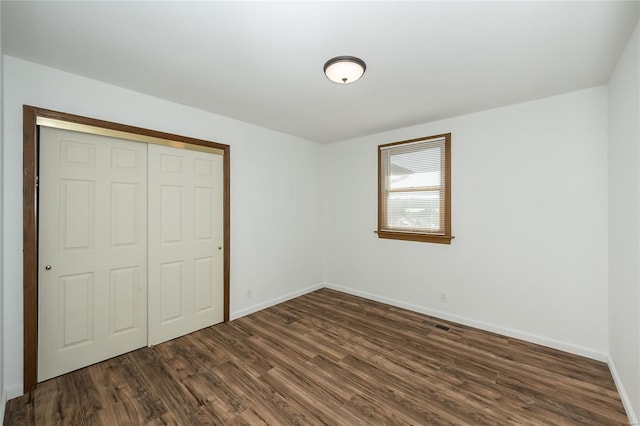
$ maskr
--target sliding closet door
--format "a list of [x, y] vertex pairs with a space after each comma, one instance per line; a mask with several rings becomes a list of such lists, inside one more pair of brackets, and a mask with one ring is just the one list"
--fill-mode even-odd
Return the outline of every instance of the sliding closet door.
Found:
[[147, 345], [147, 144], [45, 127], [40, 128], [38, 310], [38, 382]]
[[149, 344], [153, 345], [223, 321], [223, 156], [214, 154], [149, 144], [149, 190], [148, 194], [149, 212], [148, 220], [149, 226]]

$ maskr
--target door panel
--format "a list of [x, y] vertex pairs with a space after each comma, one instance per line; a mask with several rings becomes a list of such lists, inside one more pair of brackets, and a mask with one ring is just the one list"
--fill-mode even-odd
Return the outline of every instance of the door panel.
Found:
[[142, 242], [136, 240], [140, 226], [139, 221], [142, 206], [140, 204], [143, 200], [139, 184], [125, 183], [111, 183], [111, 221], [110, 228], [111, 232], [110, 241], [112, 247], [125, 246], [138, 244]]
[[146, 305], [146, 300], [141, 300], [138, 296], [138, 290], [137, 285], [140, 281], [138, 278], [140, 271], [138, 266], [110, 270], [110, 336], [114, 336], [118, 334], [133, 330], [137, 327], [137, 320], [140, 316], [140, 305]]
[[203, 152], [153, 145], [149, 145], [149, 152], [149, 344], [156, 344], [223, 321], [223, 227], [222, 156]]
[[59, 336], [61, 349], [68, 349], [76, 346], [93, 342], [93, 323], [94, 313], [93, 309], [94, 287], [94, 274], [89, 273], [66, 276], [59, 277], [59, 305], [60, 309], [58, 314], [60, 322]]
[[[161, 241], [163, 245], [171, 244], [184, 243], [183, 234], [183, 209], [184, 211], [183, 200], [184, 186], [168, 185], [162, 185], [160, 188], [160, 196], [161, 206], [159, 211], [161, 219], [161, 224], [160, 228], [161, 234]], [[152, 209], [151, 214], [154, 214]]]
[[62, 232], [61, 247], [63, 251], [67, 251], [81, 249], [90, 250], [94, 249], [93, 240], [95, 233], [94, 224], [95, 212], [95, 181], [88, 181], [60, 179], [60, 227]]
[[40, 127], [39, 211], [38, 381], [44, 380], [147, 345], [147, 218], [146, 197], [147, 163], [146, 144], [63, 130]]
[[211, 284], [214, 280], [215, 269], [214, 264], [214, 257], [207, 257], [194, 260], [195, 274], [194, 278], [195, 298], [195, 312], [198, 313], [214, 308], [214, 300], [213, 289]]

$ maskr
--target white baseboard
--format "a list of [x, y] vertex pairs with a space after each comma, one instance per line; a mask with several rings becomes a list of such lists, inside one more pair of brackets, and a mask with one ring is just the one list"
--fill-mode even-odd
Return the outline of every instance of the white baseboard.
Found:
[[301, 290], [296, 291], [255, 305], [230, 313], [230, 321], [259, 311], [278, 304], [325, 287], [324, 283], [320, 283], [306, 288]]
[[541, 336], [492, 324], [453, 314], [393, 299], [362, 291], [336, 285], [326, 282], [325, 287], [357, 296], [424, 314], [456, 323], [515, 338], [548, 347], [583, 356], [607, 363], [608, 357], [607, 353]]
[[632, 405], [615, 365], [613, 360], [610, 356], [607, 361], [608, 365], [624, 407], [629, 420], [630, 425], [639, 425], [638, 419]]
[[7, 387], [6, 390], [6, 396], [7, 400], [11, 400], [12, 399], [23, 395], [23, 388], [22, 384], [18, 384], [20, 385], [15, 385]]
[[7, 397], [7, 393], [3, 388], [2, 391], [0, 398], [0, 419], [3, 423], [4, 418], [6, 403], [8, 398]]

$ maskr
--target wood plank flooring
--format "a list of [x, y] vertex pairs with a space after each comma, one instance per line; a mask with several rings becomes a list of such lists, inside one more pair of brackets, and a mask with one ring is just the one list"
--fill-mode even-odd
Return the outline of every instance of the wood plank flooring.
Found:
[[371, 425], [384, 424], [441, 425], [623, 425], [628, 421], [608, 368], [603, 363], [329, 290], [323, 289], [228, 323], [217, 325], [151, 348], [144, 348], [39, 384], [35, 392], [7, 402], [4, 425], [134, 425], [138, 424], [203, 425], [213, 424], [228, 425]]

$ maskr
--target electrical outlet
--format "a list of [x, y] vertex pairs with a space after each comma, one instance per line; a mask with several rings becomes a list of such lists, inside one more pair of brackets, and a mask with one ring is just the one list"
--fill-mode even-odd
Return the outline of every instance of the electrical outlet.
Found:
[[247, 297], [248, 299], [252, 297], [252, 290], [250, 289], [248, 290], [247, 291]]
[[448, 299], [447, 293], [443, 292], [441, 292], [440, 295], [440, 299], [441, 303], [447, 303]]

